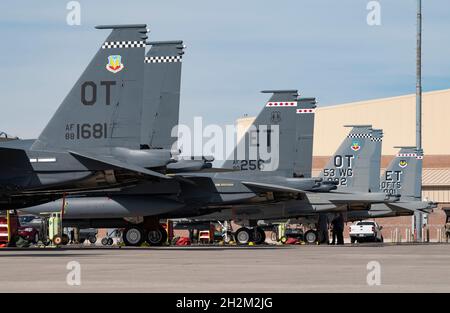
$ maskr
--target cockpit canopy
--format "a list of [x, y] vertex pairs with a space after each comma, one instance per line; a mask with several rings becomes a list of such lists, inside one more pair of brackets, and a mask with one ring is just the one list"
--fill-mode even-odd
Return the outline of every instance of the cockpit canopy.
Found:
[[5, 141], [18, 139], [18, 137], [10, 135], [4, 132], [0, 131], [0, 141]]

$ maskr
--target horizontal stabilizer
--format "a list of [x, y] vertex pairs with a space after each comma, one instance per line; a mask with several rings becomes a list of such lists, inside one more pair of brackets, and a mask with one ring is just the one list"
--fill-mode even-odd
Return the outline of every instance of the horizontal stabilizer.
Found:
[[436, 203], [424, 201], [418, 201], [420, 200], [416, 201], [413, 201], [401, 202], [386, 204], [394, 211], [408, 211], [413, 212], [418, 211], [429, 214], [433, 211], [433, 209], [437, 207]]
[[82, 153], [71, 151], [68, 152], [79, 160], [85, 160], [96, 163], [99, 163], [103, 165], [111, 166], [116, 168], [150, 176], [165, 179], [170, 179], [170, 177], [154, 171], [141, 167], [132, 164], [128, 164], [116, 159], [112, 158], [108, 158], [100, 157], [96, 155], [92, 155], [87, 153]]
[[305, 193], [305, 191], [298, 189], [279, 185], [251, 182], [247, 182], [243, 181], [242, 184], [250, 188], [256, 188], [261, 189], [267, 191], [277, 192], [296, 193]]

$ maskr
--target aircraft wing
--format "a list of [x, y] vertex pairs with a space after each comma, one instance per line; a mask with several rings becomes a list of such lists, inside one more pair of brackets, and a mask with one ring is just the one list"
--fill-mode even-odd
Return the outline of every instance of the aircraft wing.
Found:
[[170, 177], [160, 173], [138, 166], [131, 164], [125, 163], [119, 160], [112, 158], [107, 158], [95, 155], [92, 155], [88, 153], [83, 153], [72, 151], [68, 151], [71, 155], [80, 160], [84, 160], [109, 166], [113, 166], [113, 167], [145, 175], [165, 179], [171, 179]]
[[260, 189], [266, 191], [276, 192], [293, 193], [297, 193], [295, 194], [301, 193], [305, 193], [305, 191], [298, 189], [279, 185], [255, 182], [249, 182], [243, 181], [242, 184], [250, 188], [255, 188]]
[[437, 207], [436, 203], [431, 202], [421, 201], [415, 201], [401, 202], [401, 201], [397, 203], [387, 203], [388, 207], [394, 211], [418, 211], [429, 214], [433, 211], [433, 209]]

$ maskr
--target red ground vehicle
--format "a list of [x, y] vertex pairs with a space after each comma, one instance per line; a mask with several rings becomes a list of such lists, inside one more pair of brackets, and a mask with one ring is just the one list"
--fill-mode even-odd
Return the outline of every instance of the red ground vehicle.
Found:
[[[6, 215], [1, 215], [0, 218], [0, 245], [7, 245], [9, 244], [8, 239], [8, 223]], [[18, 230], [20, 226], [18, 216], [14, 214], [11, 214], [9, 218], [10, 220], [10, 231], [9, 229], [10, 238], [12, 238], [18, 235]]]
[[18, 231], [18, 235], [20, 236], [31, 243], [35, 244], [38, 243], [39, 239], [39, 234], [38, 230], [32, 227], [26, 226], [19, 226]]

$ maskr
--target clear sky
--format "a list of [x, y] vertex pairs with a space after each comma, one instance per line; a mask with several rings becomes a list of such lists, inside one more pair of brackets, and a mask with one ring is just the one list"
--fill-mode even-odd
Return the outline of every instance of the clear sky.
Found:
[[[257, 115], [268, 95], [258, 93], [264, 89], [298, 89], [303, 96], [317, 96], [320, 106], [413, 93], [415, 89], [415, 54], [416, 0], [381, 0], [381, 26], [369, 26], [366, 21], [368, 0], [283, 0], [275, 1], [253, 0], [183, 0], [103, 1], [81, 0], [81, 26], [70, 26], [66, 24], [67, 1], [59, 0], [31, 1], [0, 1], [1, 71], [1, 97], [0, 130], [25, 138], [36, 138], [108, 34], [106, 30], [95, 30], [94, 26], [100, 24], [147, 23], [151, 29], [150, 40], [164, 40], [183, 39], [187, 47], [183, 67], [181, 103], [181, 122], [190, 124], [194, 116], [203, 116], [206, 123], [233, 124], [235, 119], [245, 115]], [[425, 91], [450, 88], [450, 1], [446, 0], [423, 1], [424, 26], [423, 37], [423, 83]]]

